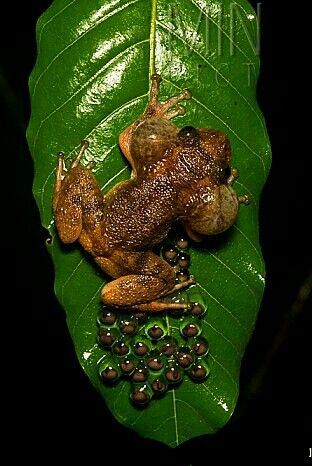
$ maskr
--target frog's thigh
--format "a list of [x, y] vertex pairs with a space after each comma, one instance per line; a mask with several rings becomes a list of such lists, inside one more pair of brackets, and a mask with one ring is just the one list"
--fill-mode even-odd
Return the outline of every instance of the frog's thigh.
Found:
[[95, 223], [101, 214], [103, 199], [101, 191], [91, 171], [83, 166], [80, 165], [70, 170], [62, 183], [60, 191], [58, 194], [58, 200], [55, 212], [55, 221], [59, 236], [64, 243], [70, 243], [76, 241], [81, 234], [83, 222], [83, 215], [85, 225], [93, 228]]
[[[134, 253], [128, 252], [123, 252], [123, 259], [124, 263], [123, 265], [112, 262], [110, 271], [107, 266], [105, 268], [108, 273], [116, 276], [116, 271], [119, 269], [120, 277], [105, 285], [102, 290], [102, 299], [105, 304], [116, 306], [131, 306], [142, 303], [146, 303], [157, 299], [168, 292], [174, 287], [175, 281], [175, 273], [172, 267], [159, 257], [151, 252]], [[118, 263], [121, 258], [119, 254]], [[118, 258], [115, 258], [116, 263]]]

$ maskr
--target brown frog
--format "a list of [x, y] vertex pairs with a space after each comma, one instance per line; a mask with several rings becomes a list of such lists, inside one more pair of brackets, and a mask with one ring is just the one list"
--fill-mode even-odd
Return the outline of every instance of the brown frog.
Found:
[[128, 309], [155, 312], [172, 308], [184, 309], [191, 305], [183, 303], [165, 303], [161, 299], [175, 290], [195, 282], [192, 276], [188, 282], [176, 284], [175, 271], [168, 263], [150, 250], [165, 239], [173, 223], [178, 220], [182, 222], [190, 238], [198, 242], [206, 235], [215, 235], [228, 229], [236, 220], [240, 203], [248, 204], [249, 200], [247, 196], [238, 197], [231, 186], [238, 174], [236, 169], [230, 169], [231, 149], [227, 136], [221, 132], [207, 128], [196, 129], [190, 126], [179, 129], [170, 121], [174, 116], [185, 114], [185, 108], [178, 103], [192, 97], [189, 89], [161, 103], [158, 98], [160, 75], [153, 75], [149, 103], [143, 115], [122, 132], [119, 138], [120, 148], [132, 167], [133, 173], [131, 179], [119, 183], [103, 196], [100, 187], [90, 169], [80, 164], [80, 160], [88, 146], [88, 141], [82, 141], [81, 149], [68, 170], [65, 169], [63, 152], [59, 156], [53, 200], [53, 207], [56, 226], [60, 239], [65, 243], [79, 242], [86, 251], [91, 254], [101, 269], [114, 279], [103, 287], [101, 294], [103, 304]]

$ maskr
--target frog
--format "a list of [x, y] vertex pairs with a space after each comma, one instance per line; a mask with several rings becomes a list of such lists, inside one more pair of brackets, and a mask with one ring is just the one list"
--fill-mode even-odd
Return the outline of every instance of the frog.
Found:
[[118, 146], [132, 168], [131, 178], [118, 183], [104, 196], [90, 166], [80, 163], [89, 145], [89, 141], [83, 140], [80, 149], [67, 169], [64, 152], [59, 152], [52, 204], [56, 229], [61, 242], [67, 244], [77, 242], [90, 254], [102, 271], [112, 279], [105, 283], [101, 291], [101, 300], [104, 306], [140, 312], [159, 312], [172, 309], [188, 310], [193, 303], [170, 302], [167, 296], [196, 282], [193, 276], [182, 283], [177, 282], [175, 269], [154, 250], [166, 239], [173, 225], [177, 222], [181, 223], [190, 239], [198, 243], [208, 236], [222, 233], [230, 228], [237, 219], [240, 204], [249, 204], [249, 196], [238, 196], [232, 186], [238, 175], [238, 170], [231, 167], [231, 145], [225, 133], [211, 128], [178, 127], [170, 120], [186, 113], [186, 108], [180, 103], [192, 98], [190, 89], [184, 89], [178, 94], [163, 101], [159, 99], [161, 76], [155, 73], [151, 78], [149, 101], [142, 115], [121, 132]]

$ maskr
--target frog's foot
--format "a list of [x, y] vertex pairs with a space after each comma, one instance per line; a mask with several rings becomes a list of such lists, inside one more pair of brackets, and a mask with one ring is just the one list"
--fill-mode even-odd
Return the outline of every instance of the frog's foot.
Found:
[[86, 140], [82, 140], [80, 149], [78, 153], [74, 159], [71, 164], [70, 169], [75, 168], [79, 163], [85, 151], [89, 146], [89, 142]]
[[[159, 312], [167, 310], [190, 310], [194, 303], [176, 302], [168, 302], [161, 300], [166, 297], [177, 291], [187, 287], [195, 283], [195, 279], [191, 276], [187, 281], [176, 284], [168, 291], [159, 294], [159, 299], [148, 301], [144, 303], [130, 304], [133, 299], [136, 299], [136, 293], [139, 300], [144, 293], [146, 286], [149, 293], [149, 287], [153, 288], [153, 285], [163, 286], [157, 277], [132, 275], [122, 277], [106, 284], [102, 290], [102, 300], [104, 304], [123, 309], [145, 312]], [[97, 263], [101, 263], [99, 257]], [[124, 293], [124, 288], [126, 289], [126, 293]]]
[[167, 292], [162, 295], [160, 300], [157, 300], [146, 303], [134, 305], [129, 308], [129, 309], [142, 312], [155, 313], [153, 312], [172, 311], [180, 310], [182, 311], [191, 310], [194, 304], [191, 302], [187, 303], [183, 302], [167, 302], [161, 299], [165, 298], [178, 291], [196, 283], [195, 277], [191, 276], [187, 281], [176, 284], [171, 290]]
[[180, 310], [182, 311], [191, 310], [194, 304], [192, 303], [168, 303], [161, 301], [152, 301], [148, 303], [139, 304], [129, 307], [129, 310], [151, 313], [158, 312], [174, 310]]
[[[227, 183], [230, 187], [234, 182], [239, 176], [239, 172], [237, 169], [233, 168], [231, 168], [231, 173], [227, 180]], [[247, 195], [243, 195], [238, 197], [238, 202], [241, 204], [249, 205], [251, 202], [251, 197]]]
[[[53, 201], [53, 210], [55, 211], [58, 203], [59, 195], [61, 189], [62, 183], [65, 177], [68, 172], [66, 169], [65, 160], [65, 156], [63, 152], [59, 152], [58, 155], [57, 165], [56, 172], [56, 180], [54, 188]], [[70, 169], [77, 167], [85, 151], [89, 146], [89, 142], [85, 140], [82, 140], [80, 150], [70, 165]]]
[[[64, 179], [66, 171], [65, 161], [64, 160], [65, 156], [63, 152], [59, 152], [58, 155], [57, 167], [56, 176], [57, 183], [59, 183]], [[75, 168], [79, 163], [85, 151], [89, 146], [89, 142], [86, 140], [82, 140], [81, 142], [81, 146], [79, 151], [75, 158], [73, 160], [70, 166], [70, 169]]]
[[244, 196], [240, 196], [238, 197], [238, 201], [240, 204], [249, 205], [251, 202], [251, 197], [247, 195], [242, 195]]
[[52, 206], [53, 204], [53, 210], [55, 213], [58, 202], [60, 190], [61, 190], [62, 182], [65, 176], [66, 167], [65, 166], [64, 157], [64, 153], [59, 151], [58, 156], [56, 172], [56, 180], [54, 188], [53, 201]]
[[186, 111], [184, 107], [178, 104], [182, 101], [191, 99], [192, 96], [190, 90], [185, 89], [178, 95], [171, 97], [166, 100], [162, 102], [159, 101], [159, 90], [161, 79], [160, 75], [155, 74], [151, 76], [151, 82], [150, 100], [147, 108], [145, 114], [146, 117], [158, 117], [163, 118], [169, 120], [179, 115], [184, 115]]
[[[120, 277], [106, 284], [102, 290], [101, 294], [104, 304], [118, 308], [145, 312], [160, 312], [166, 310], [184, 310], [191, 309], [192, 305], [191, 303], [175, 303], [162, 301], [162, 299], [169, 294], [190, 284], [186, 282], [182, 283], [170, 288], [170, 291], [165, 291], [157, 293], [157, 288], [163, 287], [165, 286], [163, 280], [156, 277], [139, 275], [131, 275]], [[159, 296], [159, 298], [148, 300], [146, 298], [154, 289]], [[141, 302], [139, 301], [145, 300], [145, 302]], [[139, 302], [135, 303], [136, 299]]]
[[195, 277], [193, 276], [189, 276], [191, 277], [187, 280], [183, 282], [178, 283], [168, 292], [163, 296], [165, 296], [169, 295], [173, 293], [196, 283]]
[[227, 183], [230, 187], [234, 182], [239, 176], [239, 171], [237, 169], [233, 168], [231, 168], [231, 173], [227, 180]]
[[[145, 312], [160, 312], [166, 310], [170, 311], [171, 310], [188, 310], [192, 309], [194, 303], [174, 303], [166, 302], [159, 300], [155, 301], [152, 301], [148, 303], [140, 304], [131, 307], [131, 309], [140, 311]], [[191, 276], [188, 280], [184, 282], [178, 283], [169, 291], [163, 294], [162, 297], [163, 298], [172, 294], [180, 290], [196, 283], [195, 277]]]

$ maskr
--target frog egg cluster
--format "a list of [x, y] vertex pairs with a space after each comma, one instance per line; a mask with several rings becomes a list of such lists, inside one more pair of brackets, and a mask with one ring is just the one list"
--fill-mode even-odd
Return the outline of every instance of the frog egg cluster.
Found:
[[[195, 383], [203, 382], [209, 374], [209, 368], [207, 362], [209, 348], [207, 340], [201, 335], [201, 325], [200, 321], [206, 310], [201, 303], [193, 303], [190, 311], [170, 312], [170, 328], [165, 314], [154, 315], [137, 312], [130, 315], [113, 308], [104, 307], [98, 317], [98, 342], [105, 352], [105, 356], [99, 366], [99, 374], [104, 384], [112, 386], [123, 380], [128, 380], [131, 386], [130, 391], [130, 399], [136, 405], [145, 406], [153, 398], [164, 396], [168, 389], [181, 383], [185, 375], [189, 377]], [[181, 238], [179, 242], [165, 246], [162, 251], [162, 257], [175, 267], [178, 282], [189, 278], [188, 267], [190, 263], [190, 257], [185, 251], [188, 242]]]

